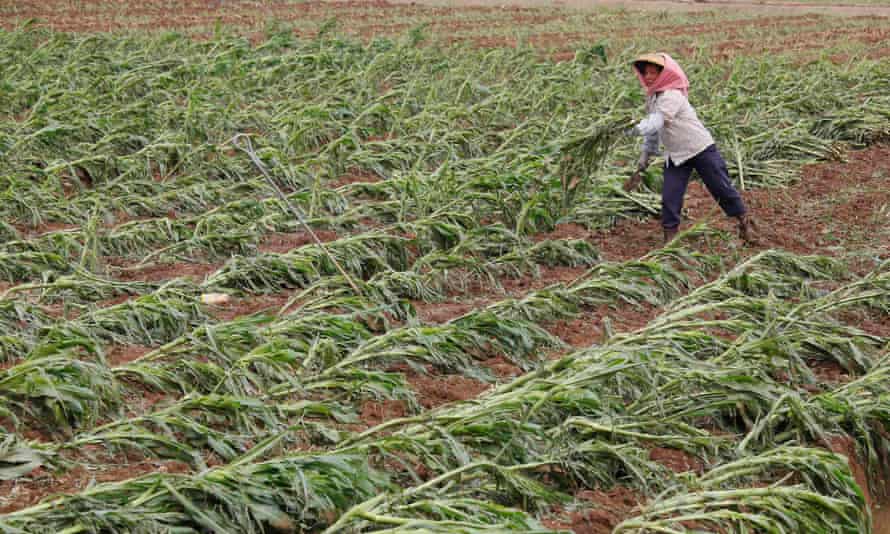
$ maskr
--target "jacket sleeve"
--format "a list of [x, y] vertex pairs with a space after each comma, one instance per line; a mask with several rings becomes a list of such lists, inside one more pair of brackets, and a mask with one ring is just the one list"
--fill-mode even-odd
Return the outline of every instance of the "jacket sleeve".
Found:
[[658, 131], [644, 136], [642, 151], [643, 153], [647, 153], [654, 156], [660, 154], [659, 147], [660, 141]]
[[649, 157], [661, 154], [659, 150], [660, 140], [659, 133], [664, 125], [664, 118], [660, 111], [654, 111], [638, 123], [635, 129], [644, 139], [642, 148], [641, 165], [644, 161], [648, 161]]
[[661, 113], [662, 117], [665, 122], [669, 122], [673, 120], [682, 108], [686, 98], [680, 91], [674, 90], [668, 90], [661, 94], [655, 101], [655, 111]]
[[656, 110], [640, 121], [635, 128], [639, 134], [647, 138], [653, 135], [657, 136], [658, 133], [664, 125], [664, 116], [661, 111]]

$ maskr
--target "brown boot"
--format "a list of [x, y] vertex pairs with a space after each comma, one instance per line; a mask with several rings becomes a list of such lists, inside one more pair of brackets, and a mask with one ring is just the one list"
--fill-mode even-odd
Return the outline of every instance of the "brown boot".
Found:
[[678, 232], [678, 227], [674, 227], [672, 228], [663, 228], [663, 244], [666, 245], [674, 239]]
[[746, 212], [736, 217], [738, 221], [738, 226], [739, 236], [747, 245], [757, 245], [758, 243], [755, 236], [756, 226], [754, 222]]

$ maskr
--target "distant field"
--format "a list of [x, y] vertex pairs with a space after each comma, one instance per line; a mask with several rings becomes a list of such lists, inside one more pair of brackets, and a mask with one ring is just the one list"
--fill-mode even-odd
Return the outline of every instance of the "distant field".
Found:
[[[826, 14], [807, 13], [760, 16], [747, 10], [721, 9], [694, 12], [662, 11], [639, 13], [617, 8], [600, 8], [596, 10], [488, 6], [478, 7], [409, 5], [383, 2], [322, 2], [313, 0], [296, 2], [225, 2], [209, 8], [205, 2], [172, 2], [153, 0], [138, 4], [88, 1], [72, 2], [58, 0], [15, 6], [0, 6], [1, 26], [11, 28], [25, 20], [35, 19], [37, 24], [64, 31], [148, 31], [177, 30], [208, 39], [221, 25], [260, 40], [269, 28], [292, 28], [298, 35], [311, 36], [323, 25], [334, 23], [338, 33], [366, 38], [385, 35], [397, 36], [419, 27], [432, 43], [469, 42], [482, 47], [530, 45], [553, 53], [556, 58], [571, 57], [576, 48], [602, 42], [610, 53], [632, 48], [667, 50], [682, 56], [702, 51], [718, 59], [740, 55], [790, 53], [804, 60], [826, 55], [881, 57], [890, 54], [890, 18], [867, 16], [838, 19]], [[641, 32], [641, 16], [646, 21]]]
[[[858, 5], [879, 6], [886, 6], [890, 7], [890, 3], [886, 0], [793, 0], [793, 3], [821, 5], [860, 6]], [[734, 0], [728, 0], [731, 2]]]

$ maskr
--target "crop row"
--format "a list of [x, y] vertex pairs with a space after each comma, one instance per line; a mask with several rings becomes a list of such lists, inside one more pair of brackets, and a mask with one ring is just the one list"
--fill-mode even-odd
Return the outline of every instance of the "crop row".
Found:
[[[852, 533], [868, 526], [863, 497], [844, 460], [830, 451], [838, 438], [852, 441], [876, 480], [889, 429], [886, 340], [843, 323], [841, 312], [852, 308], [887, 314], [888, 266], [851, 283], [832, 260], [765, 251], [716, 278], [721, 260], [677, 246], [713, 234], [699, 229], [635, 261], [607, 263], [587, 241], [540, 238], [565, 221], [606, 229], [618, 218], [656, 213], [658, 178], [647, 176], [647, 192], [626, 194], [617, 187], [636, 149], [615, 134], [643, 104], [624, 57], [580, 52], [573, 61], [555, 64], [524, 47], [486, 51], [419, 46], [422, 33], [362, 44], [324, 34], [309, 40], [278, 32], [260, 45], [224, 34], [202, 43], [179, 36], [72, 36], [22, 29], [0, 33], [0, 74], [9, 87], [0, 94], [0, 176], [4, 230], [0, 247], [0, 277], [14, 284], [0, 296], [0, 418], [0, 479], [22, 479], [39, 466], [53, 472], [133, 454], [188, 463], [185, 474], [159, 473], [92, 488], [1, 516], [0, 530], [19, 531], [425, 530], [429, 531], [542, 530], [535, 519], [581, 490], [620, 485], [642, 494], [647, 504], [619, 530], [675, 529], [689, 521], [722, 530], [778, 527], [805, 532], [827, 523]], [[694, 103], [716, 135], [741, 188], [787, 185], [803, 163], [842, 156], [841, 150], [890, 135], [886, 64], [817, 62], [798, 72], [785, 57], [766, 62], [741, 58], [730, 64], [690, 63]], [[608, 334], [601, 344], [549, 360], [566, 346], [545, 327], [601, 305], [643, 305], [659, 306], [661, 314], [635, 333]], [[554, 265], [579, 269], [578, 279], [496, 301], [439, 324], [421, 322], [412, 304], [473, 292]], [[499, 382], [481, 362], [501, 356], [526, 374], [468, 402], [421, 411], [407, 373], [460, 375], [485, 383]], [[261, 250], [266, 237], [302, 231], [248, 156], [230, 141], [238, 134], [249, 135], [256, 156], [316, 229], [334, 230], [323, 245], [307, 244], [280, 253]], [[278, 312], [220, 320], [199, 299], [210, 292], [249, 297], [294, 291]], [[138, 281], [141, 267], [171, 262], [206, 263], [204, 280]], [[356, 417], [365, 402], [404, 402], [408, 416], [366, 429]], [[681, 451], [702, 466], [697, 472], [674, 473], [648, 456], [652, 446]], [[143, 345], [147, 352], [120, 362], [109, 358], [114, 348]], [[850, 381], [822, 376], [820, 366], [842, 369]], [[82, 228], [42, 231], [55, 223], [82, 224]]]
[[[331, 277], [334, 268], [327, 266], [327, 278], [319, 279], [318, 269], [324, 260], [316, 247], [304, 247], [286, 255], [269, 255], [258, 265], [229, 264], [207, 279], [205, 288], [248, 286], [256, 292], [294, 286], [309, 286], [294, 298], [299, 306], [279, 323], [262, 317], [212, 324], [194, 299], [200, 288], [169, 282], [151, 294], [132, 301], [90, 312], [73, 320], [58, 322], [34, 309], [10, 306], [5, 321], [11, 327], [22, 321], [28, 328], [5, 338], [8, 356], [24, 350], [25, 361], [4, 371], [2, 381], [7, 398], [30, 398], [23, 406], [53, 413], [59, 425], [102, 414], [80, 406], [89, 401], [97, 408], [114, 405], [118, 387], [108, 383], [109, 372], [159, 389], [242, 395], [272, 393], [297, 371], [308, 371], [299, 354], [308, 354], [347, 373], [371, 360], [411, 359], [474, 373], [467, 356], [502, 338], [507, 346], [491, 345], [485, 351], [501, 350], [523, 367], [533, 347], [554, 342], [533, 323], [569, 315], [580, 306], [619, 301], [657, 304], [682, 291], [688, 283], [679, 268], [688, 268], [701, 262], [693, 256], [665, 254], [617, 265], [601, 263], [567, 289], [553, 288], [491, 306], [491, 311], [447, 326], [417, 329], [408, 299], [435, 300], [454, 284], [460, 268], [476, 261], [452, 255], [448, 261], [429, 261], [421, 270], [404, 271], [404, 240], [375, 235], [341, 249], [335, 241], [330, 248], [360, 280], [361, 295], [352, 294], [346, 280]], [[544, 241], [519, 254], [513, 251], [489, 261], [488, 272], [484, 263], [475, 267], [477, 275], [492, 276], [508, 265], [524, 269], [536, 262], [588, 265], [597, 261], [591, 250], [572, 249], [573, 242]], [[110, 342], [165, 346], [116, 370], [102, 370], [102, 348]], [[46, 396], [44, 391], [28, 397], [34, 383], [48, 383], [61, 392], [65, 383], [81, 383], [91, 394]], [[388, 257], [370, 248], [356, 249], [368, 242], [398, 247]], [[375, 336], [373, 331], [389, 324], [387, 333]], [[333, 337], [318, 338], [318, 331], [329, 331]], [[410, 323], [399, 329], [395, 326], [406, 319]], [[229, 367], [240, 370], [235, 375], [224, 370]], [[442, 347], [437, 349], [434, 339], [441, 339]], [[701, 268], [714, 268], [708, 261]]]
[[[9, 117], [0, 124], [0, 147], [6, 155], [0, 173], [9, 186], [4, 207], [37, 219], [45, 216], [39, 207], [85, 188], [117, 186], [112, 195], [126, 197], [129, 184], [147, 184], [157, 177], [231, 181], [257, 176], [247, 157], [226, 144], [238, 132], [253, 132], [259, 153], [282, 183], [313, 190], [353, 169], [416, 183], [436, 178], [432, 190], [453, 201], [455, 190], [486, 179], [501, 193], [519, 185], [525, 193], [522, 203], [547, 208], [549, 198], [559, 194], [559, 147], [594, 124], [604, 124], [636, 113], [642, 102], [622, 56], [604, 63], [594, 57], [556, 64], [541, 61], [528, 50], [450, 51], [379, 40], [364, 46], [335, 39], [297, 40], [281, 33], [255, 49], [239, 38], [197, 43], [170, 36], [111, 41], [103, 36], [75, 37], [22, 31], [5, 33], [0, 46], [8, 55], [8, 78], [16, 80], [3, 96]], [[727, 159], [745, 185], [787, 183], [801, 162], [837, 156], [836, 141], [860, 143], [887, 133], [886, 72], [879, 61], [850, 64], [813, 63], [801, 74], [780, 58], [772, 63], [741, 59], [729, 65], [695, 61], [688, 73], [696, 80], [691, 97], [727, 153]], [[600, 178], [613, 184], [633, 147], [622, 144]], [[79, 215], [114, 207], [86, 202]], [[825, 99], [827, 94], [855, 94], [854, 99]], [[823, 102], [819, 117], [811, 114], [813, 101]], [[565, 213], [550, 208], [550, 224]], [[34, 40], [45, 39], [35, 51]]]
[[[676, 526], [693, 519], [718, 529], [771, 525], [777, 528], [814, 527], [832, 521], [852, 532], [869, 524], [862, 496], [843, 459], [818, 447], [845, 435], [855, 439], [876, 482], [889, 417], [885, 341], [832, 319], [846, 307], [865, 305], [887, 310], [887, 268], [825, 294], [806, 282], [837, 277], [831, 262], [768, 252], [752, 258], [721, 277], [674, 301], [648, 326], [546, 364], [522, 378], [499, 387], [479, 399], [384, 424], [358, 434], [327, 433], [334, 442], [325, 452], [291, 454], [255, 463], [276, 450], [290, 429], [273, 435], [230, 464], [194, 475], [155, 475], [90, 489], [81, 498], [68, 498], [6, 516], [7, 528], [27, 528], [32, 520], [51, 521], [58, 528], [126, 528], [168, 525], [273, 525], [295, 521], [304, 528], [365, 529], [391, 525], [423, 525], [434, 528], [535, 530], [534, 520], [502, 505], [518, 506], [534, 513], [567, 498], [566, 490], [622, 483], [653, 498], [638, 517], [624, 522], [619, 531]], [[166, 443], [138, 426], [200, 405], [209, 415], [217, 412], [212, 398], [187, 397], [172, 407], [97, 434], [79, 438]], [[675, 474], [648, 458], [647, 446], [651, 444], [683, 450], [706, 465], [701, 474]], [[832, 362], [855, 378], [845, 383], [826, 382], [812, 373], [816, 362]], [[229, 403], [243, 422], [251, 422], [251, 407]], [[304, 481], [302, 489], [287, 489], [293, 475]], [[311, 408], [284, 404], [284, 414]], [[142, 493], [138, 514], [128, 502]], [[386, 476], [378, 469], [384, 465], [400, 466]], [[527, 301], [532, 309], [545, 299], [540, 295]], [[331, 509], [343, 514], [330, 525]]]

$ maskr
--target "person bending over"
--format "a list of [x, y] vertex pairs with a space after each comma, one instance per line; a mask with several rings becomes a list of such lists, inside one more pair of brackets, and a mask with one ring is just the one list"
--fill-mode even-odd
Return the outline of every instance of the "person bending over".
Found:
[[648, 115], [630, 130], [629, 135], [643, 136], [644, 140], [637, 173], [625, 184], [625, 190], [634, 190], [639, 184], [641, 173], [648, 168], [651, 158], [658, 155], [659, 145], [663, 145], [665, 162], [661, 217], [664, 243], [671, 241], [677, 233], [681, 220], [681, 210], [692, 170], [696, 170], [710, 193], [727, 216], [737, 218], [740, 238], [747, 243], [753, 244], [752, 226], [743, 200], [730, 180], [726, 164], [710, 133], [700, 120], [688, 100], [689, 82], [683, 70], [667, 53], [644, 54], [633, 61], [633, 68], [647, 95], [645, 111]]

